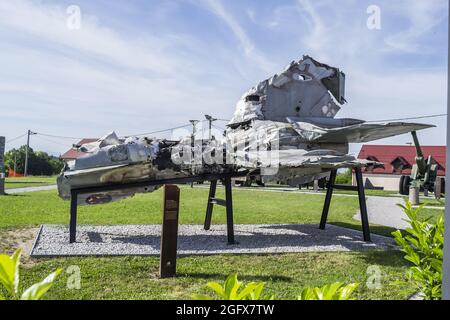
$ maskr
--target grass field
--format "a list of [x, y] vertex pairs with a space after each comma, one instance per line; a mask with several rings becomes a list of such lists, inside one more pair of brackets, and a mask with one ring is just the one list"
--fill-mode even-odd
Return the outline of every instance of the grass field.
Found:
[[[266, 223], [318, 223], [323, 205], [324, 196], [295, 193], [263, 192], [235, 188], [233, 194], [235, 222], [239, 224]], [[0, 228], [36, 226], [40, 224], [68, 224], [69, 202], [61, 200], [54, 191], [41, 191], [3, 197], [0, 203]], [[162, 189], [149, 194], [140, 194], [130, 199], [100, 206], [83, 206], [79, 208], [78, 223], [83, 224], [161, 224], [162, 213]], [[180, 224], [203, 224], [208, 188], [197, 187], [193, 189], [183, 186], [181, 194], [180, 215]], [[360, 223], [352, 218], [358, 208], [358, 201], [356, 197], [335, 197], [332, 202], [329, 215], [329, 223], [360, 230]], [[219, 206], [215, 206], [213, 217], [213, 223], [226, 223], [225, 209]], [[389, 235], [394, 229], [378, 226], [372, 226], [372, 231], [384, 235]], [[218, 188], [217, 197], [224, 197], [223, 188]]]
[[[158, 279], [159, 257], [76, 258], [44, 260], [25, 268], [22, 273], [24, 277], [24, 287], [42, 279], [49, 273], [59, 267], [66, 268], [73, 265], [79, 266], [81, 273], [81, 290], [66, 290], [67, 274], [62, 275], [55, 287], [51, 289], [45, 298], [50, 299], [190, 299], [193, 293], [207, 293], [205, 286], [207, 282], [214, 281], [222, 282], [229, 274], [238, 272], [241, 281], [266, 281], [267, 293], [274, 294], [280, 299], [293, 299], [304, 286], [319, 286], [338, 281], [347, 283], [360, 282], [361, 286], [356, 293], [359, 299], [406, 299], [405, 295], [391, 283], [404, 275], [407, 265], [399, 252], [367, 252], [363, 253], [323, 253], [260, 255], [228, 255], [224, 256], [184, 257], [177, 259], [177, 277], [172, 279]], [[367, 268], [374, 265], [379, 266], [382, 273], [381, 283], [384, 288], [377, 290], [369, 290], [365, 284], [366, 280], [371, 274], [367, 274]]]
[[[293, 190], [293, 191], [297, 191], [297, 190], [304, 193], [317, 193], [324, 194], [327, 192], [324, 190], [319, 190], [319, 192], [315, 192], [312, 188], [309, 189], [303, 188], [300, 190], [297, 188], [293, 188], [288, 186], [274, 185], [266, 185], [267, 189], [277, 190], [278, 189], [289, 188]], [[382, 190], [366, 189], [364, 193], [368, 196], [394, 196], [399, 195], [398, 192], [394, 191]], [[336, 189], [332, 192], [335, 194], [356, 194], [356, 192], [355, 191], [351, 191], [341, 190]], [[250, 189], [257, 190], [262, 188], [258, 187], [255, 186], [251, 187], [246, 187], [242, 189]]]
[[[64, 274], [46, 298], [51, 299], [189, 299], [193, 293], [205, 292], [204, 285], [210, 281], [222, 281], [228, 275], [237, 271], [243, 281], [267, 281], [267, 291], [283, 299], [293, 298], [305, 286], [317, 286], [332, 282], [363, 282], [357, 293], [357, 297], [367, 299], [403, 299], [407, 297], [399, 288], [389, 285], [392, 281], [402, 277], [409, 265], [398, 251], [375, 251], [370, 252], [257, 255], [194, 256], [178, 258], [178, 276], [173, 279], [158, 279], [159, 257], [75, 258], [39, 259], [26, 258], [23, 273], [25, 286], [41, 279], [58, 267], [80, 266], [83, 286], [80, 290], [68, 290], [65, 285], [68, 275]], [[26, 231], [41, 224], [68, 224], [69, 203], [58, 198], [54, 191], [43, 191], [18, 195], [0, 196], [0, 251], [11, 253], [14, 248], [32, 241], [34, 234]], [[294, 193], [261, 192], [234, 188], [235, 222], [240, 224], [259, 223], [319, 223], [324, 196]], [[150, 194], [138, 195], [134, 198], [102, 206], [80, 207], [78, 224], [146, 224], [161, 223], [162, 189]], [[186, 224], [198, 224], [203, 222], [208, 189], [197, 187], [193, 189], [182, 186], [180, 222]], [[358, 207], [357, 197], [335, 197], [331, 205], [329, 223], [360, 230], [360, 223], [352, 219]], [[377, 265], [382, 273], [383, 290], [371, 290], [364, 284], [368, 276], [367, 267]], [[225, 223], [225, 209], [216, 205], [212, 223]], [[394, 229], [378, 226], [371, 226], [374, 233], [389, 235]], [[223, 197], [223, 191], [221, 187], [217, 197]]]
[[56, 184], [56, 176], [32, 176], [34, 177], [28, 176], [30, 177], [16, 177], [6, 178], [5, 183], [5, 189], [12, 189], [28, 187], [44, 186], [48, 185], [52, 185]]

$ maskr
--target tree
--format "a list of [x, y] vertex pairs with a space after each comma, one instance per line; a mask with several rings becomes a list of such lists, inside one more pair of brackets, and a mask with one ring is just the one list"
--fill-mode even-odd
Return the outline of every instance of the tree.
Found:
[[[46, 152], [38, 151], [35, 152], [32, 148], [29, 148], [28, 173], [31, 175], [51, 175], [58, 174], [61, 170], [63, 168], [64, 164], [62, 160], [56, 157], [48, 155]], [[16, 173], [22, 173], [23, 175], [25, 162], [26, 146], [22, 146], [18, 149], [13, 149], [5, 153], [5, 166], [7, 170], [11, 169], [12, 170], [16, 169]]]

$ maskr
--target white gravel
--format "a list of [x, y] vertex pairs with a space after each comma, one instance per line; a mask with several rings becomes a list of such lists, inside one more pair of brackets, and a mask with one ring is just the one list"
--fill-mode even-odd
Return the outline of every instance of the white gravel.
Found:
[[[273, 253], [306, 252], [347, 251], [358, 251], [374, 249], [383, 250], [395, 248], [392, 239], [372, 234], [372, 243], [367, 243], [362, 240], [362, 233], [354, 230], [328, 225], [325, 231], [321, 230], [315, 225], [235, 225], [235, 239], [240, 243], [236, 245], [228, 245], [226, 237], [226, 225], [213, 225], [210, 231], [206, 231], [199, 225], [181, 225], [179, 229], [178, 250], [179, 255], [239, 254], [248, 253], [256, 254]], [[159, 255], [161, 225], [83, 226], [79, 226], [77, 233], [77, 243], [69, 244], [68, 226], [44, 225], [40, 229], [31, 253], [32, 257], [65, 256], [113, 256], [136, 255]]]

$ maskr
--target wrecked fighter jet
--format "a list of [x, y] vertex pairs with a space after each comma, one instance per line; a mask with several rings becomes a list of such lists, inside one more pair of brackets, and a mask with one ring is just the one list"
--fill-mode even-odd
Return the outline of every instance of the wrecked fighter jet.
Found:
[[[382, 123], [367, 123], [363, 120], [335, 118], [345, 102], [345, 74], [338, 69], [319, 62], [305, 55], [300, 61], [294, 61], [281, 73], [261, 82], [244, 94], [237, 104], [235, 113], [222, 139], [200, 139], [190, 136], [177, 141], [148, 137], [144, 138], [131, 137], [121, 138], [114, 133], [109, 134], [96, 142], [80, 146], [78, 150], [85, 151], [87, 155], [67, 163], [58, 179], [59, 196], [70, 200], [70, 188], [77, 188], [131, 182], [167, 179], [213, 173], [229, 173], [241, 171], [258, 172], [265, 182], [281, 181], [294, 186], [327, 177], [332, 169], [362, 167], [377, 164], [367, 160], [359, 160], [349, 153], [349, 143], [363, 143], [432, 127], [432, 125], [400, 122]], [[96, 194], [79, 195], [78, 204], [101, 204], [129, 197], [135, 194], [154, 191], [159, 185], [143, 188], [127, 189]]]

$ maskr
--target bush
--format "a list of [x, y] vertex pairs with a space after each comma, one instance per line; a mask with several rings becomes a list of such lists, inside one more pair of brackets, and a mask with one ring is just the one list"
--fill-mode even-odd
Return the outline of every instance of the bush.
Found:
[[[217, 298], [220, 300], [274, 300], [276, 296], [262, 296], [265, 282], [251, 282], [246, 285], [239, 281], [236, 273], [232, 275], [228, 276], [223, 285], [216, 282], [211, 282], [207, 284], [207, 287], [214, 292], [215, 296], [202, 295], [200, 294], [193, 295], [193, 299], [198, 300], [213, 300]], [[304, 288], [301, 292], [300, 296], [296, 297], [297, 300], [348, 300], [359, 285], [356, 283], [344, 286], [344, 284], [338, 282], [319, 288]]]
[[20, 294], [19, 291], [19, 280], [20, 282], [19, 272], [21, 251], [19, 248], [11, 257], [4, 255], [0, 255], [0, 282], [9, 296], [5, 297], [0, 294], [0, 300], [12, 299], [13, 300], [40, 300], [52, 286], [56, 278], [62, 270], [58, 269], [47, 277], [42, 281], [31, 286]]
[[336, 184], [352, 185], [352, 170], [350, 169], [346, 169], [346, 171], [342, 172], [337, 174], [336, 179]]
[[359, 285], [358, 283], [349, 284], [344, 286], [344, 283], [337, 282], [332, 284], [321, 287], [311, 288], [305, 288], [301, 291], [301, 295], [298, 298], [298, 300], [350, 300], [353, 293]]
[[423, 208], [423, 205], [416, 209], [414, 209], [409, 201], [404, 205], [399, 205], [407, 215], [410, 227], [405, 229], [406, 234], [404, 235], [398, 230], [392, 233], [397, 243], [405, 254], [405, 259], [414, 264], [410, 268], [405, 280], [397, 281], [396, 284], [400, 284], [410, 288], [409, 293], [418, 293], [428, 300], [437, 300], [441, 299], [442, 293], [442, 272], [443, 256], [444, 234], [444, 219], [443, 214], [439, 216], [434, 224], [430, 224], [429, 219], [422, 221], [417, 217]]
[[[239, 291], [243, 284], [242, 282], [238, 281], [237, 273], [232, 275], [228, 276], [223, 285], [216, 282], [211, 282], [207, 284], [207, 287], [214, 292], [217, 297], [221, 300], [260, 300], [261, 296], [265, 283], [263, 282], [252, 282], [246, 285]], [[192, 296], [196, 300], [214, 300], [214, 297], [206, 295], [197, 295]], [[271, 297], [264, 300], [269, 300], [273, 298]]]
[[[56, 157], [48, 155], [47, 153], [40, 151], [34, 151], [31, 147], [29, 150], [28, 174], [36, 176], [49, 176], [60, 173], [65, 163], [60, 159]], [[22, 174], [24, 173], [26, 146], [23, 146], [18, 149], [13, 149], [5, 153], [5, 162], [6, 172], [10, 169], [13, 170], [16, 168], [17, 172]]]

